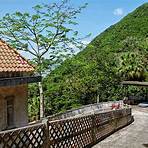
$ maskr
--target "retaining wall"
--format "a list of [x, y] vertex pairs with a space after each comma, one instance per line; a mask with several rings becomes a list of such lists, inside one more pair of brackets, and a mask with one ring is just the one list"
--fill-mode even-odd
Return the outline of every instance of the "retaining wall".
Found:
[[116, 105], [119, 104], [121, 109], [122, 107], [123, 109], [123, 101], [121, 100], [119, 101], [114, 101], [104, 102], [92, 104], [87, 105], [80, 107], [76, 109], [69, 110], [63, 113], [53, 114], [55, 115], [49, 116], [48, 115], [48, 119], [52, 120], [63, 119], [74, 117], [78, 117], [84, 115], [88, 115], [90, 114], [102, 112], [111, 110], [112, 108], [112, 104]]

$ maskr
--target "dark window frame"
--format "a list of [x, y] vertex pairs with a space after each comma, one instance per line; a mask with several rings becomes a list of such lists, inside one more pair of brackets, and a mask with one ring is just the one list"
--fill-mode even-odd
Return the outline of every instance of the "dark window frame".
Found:
[[5, 97], [6, 103], [6, 119], [7, 129], [15, 128], [13, 127], [15, 126], [14, 119], [14, 103], [15, 97], [13, 96], [7, 96]]

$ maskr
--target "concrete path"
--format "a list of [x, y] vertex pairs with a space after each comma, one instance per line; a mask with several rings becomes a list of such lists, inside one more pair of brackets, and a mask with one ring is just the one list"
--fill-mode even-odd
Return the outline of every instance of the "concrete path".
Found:
[[134, 117], [135, 121], [133, 123], [126, 127], [116, 132], [99, 143], [96, 145], [92, 147], [95, 148], [148, 148], [148, 108], [142, 108], [134, 106], [132, 110]]

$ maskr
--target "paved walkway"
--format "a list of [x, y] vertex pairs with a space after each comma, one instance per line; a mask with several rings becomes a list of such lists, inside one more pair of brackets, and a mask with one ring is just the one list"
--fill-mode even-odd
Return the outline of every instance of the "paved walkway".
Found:
[[99, 143], [96, 145], [92, 147], [95, 148], [148, 148], [148, 108], [133, 107], [132, 111], [134, 116], [135, 121], [133, 123], [126, 127], [116, 132]]

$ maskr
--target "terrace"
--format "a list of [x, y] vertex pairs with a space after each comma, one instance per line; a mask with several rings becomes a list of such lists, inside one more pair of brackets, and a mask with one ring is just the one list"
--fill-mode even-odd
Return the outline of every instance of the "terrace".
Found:
[[[41, 123], [36, 124], [17, 129], [0, 132], [0, 147], [31, 147], [29, 148], [38, 147], [50, 147], [54, 148], [65, 147], [71, 148], [76, 147], [74, 148], [85, 147], [90, 147], [116, 131], [129, 124], [134, 121], [131, 112], [131, 108], [127, 107], [127, 108], [124, 107], [122, 102], [111, 102], [107, 105], [100, 104], [90, 105], [94, 108], [100, 107], [97, 109], [99, 110], [95, 109], [92, 113], [90, 112], [86, 114], [70, 117], [68, 117], [68, 113], [66, 118], [62, 119], [62, 115], [55, 116], [53, 120], [50, 116], [41, 121]], [[112, 110], [112, 104], [116, 104], [120, 104], [120, 108], [116, 109], [117, 110]], [[78, 111], [83, 110], [84, 112], [85, 105], [83, 108], [76, 110]], [[90, 107], [91, 106], [86, 106], [86, 108]], [[60, 119], [56, 119], [57, 116]]]

